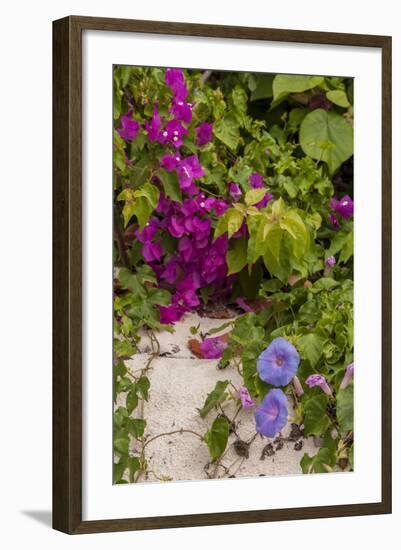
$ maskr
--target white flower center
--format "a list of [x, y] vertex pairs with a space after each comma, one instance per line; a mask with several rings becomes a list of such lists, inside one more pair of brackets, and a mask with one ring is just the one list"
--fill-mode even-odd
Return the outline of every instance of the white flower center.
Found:
[[201, 202], [200, 205], [201, 207], [205, 207], [205, 203], [203, 202]]
[[178, 103], [179, 106], [182, 106], [183, 104], [182, 100], [181, 102], [180, 100]]
[[348, 205], [348, 201], [343, 201], [343, 206], [347, 206]]
[[178, 141], [178, 137], [176, 136], [174, 136], [173, 139], [173, 141]]
[[178, 131], [176, 130], [172, 133], [176, 136], [178, 136]]
[[166, 131], [164, 131], [163, 134], [164, 137], [167, 137], [168, 136], [168, 132]]

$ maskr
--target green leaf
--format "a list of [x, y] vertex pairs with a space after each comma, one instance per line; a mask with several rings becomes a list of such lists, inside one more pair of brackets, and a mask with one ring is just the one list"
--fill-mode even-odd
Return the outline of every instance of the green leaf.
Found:
[[323, 393], [311, 397], [304, 403], [304, 427], [305, 435], [309, 436], [311, 435], [315, 435], [319, 436], [325, 433], [329, 426], [330, 422], [326, 412], [328, 401], [328, 396]]
[[326, 93], [326, 95], [327, 99], [333, 103], [341, 107], [346, 108], [350, 106], [350, 104], [345, 91], [341, 90], [331, 90]]
[[285, 214], [281, 217], [280, 222], [280, 227], [288, 232], [294, 240], [293, 246], [293, 250], [295, 257], [299, 259], [304, 256], [307, 246], [309, 242], [309, 238], [308, 232], [304, 223], [299, 215], [293, 210], [287, 210]]
[[130, 434], [137, 438], [142, 436], [144, 432], [146, 425], [146, 420], [142, 419], [135, 419], [129, 418], [127, 421], [127, 428]]
[[256, 188], [258, 189], [253, 189], [245, 193], [245, 202], [247, 206], [251, 206], [254, 205], [259, 202], [263, 199], [267, 192], [267, 189], [261, 188]]
[[118, 361], [118, 363], [116, 363], [114, 367], [114, 371], [115, 377], [120, 377], [120, 378], [124, 377], [127, 372], [127, 369], [123, 361]]
[[284, 282], [287, 283], [290, 272], [289, 257], [287, 248], [284, 246], [283, 231], [276, 223], [270, 230], [267, 236], [265, 246], [265, 251], [263, 257], [264, 263], [270, 274]]
[[198, 409], [200, 414], [201, 418], [205, 418], [206, 416], [211, 410], [225, 399], [226, 395], [225, 391], [229, 383], [229, 380], [222, 381], [218, 381], [215, 386], [213, 390], [208, 395], [202, 408], [203, 409]]
[[300, 93], [314, 88], [324, 82], [324, 77], [320, 76], [287, 75], [279, 75], [281, 74], [275, 76], [273, 83], [273, 94], [274, 102], [276, 103], [281, 99], [292, 93]]
[[151, 214], [158, 204], [159, 196], [159, 189], [151, 183], [147, 182], [144, 185], [135, 191], [129, 188], [124, 189], [118, 196], [117, 200], [121, 201], [124, 200], [125, 202], [123, 209], [124, 226], [127, 227], [133, 215], [136, 215], [141, 230], [143, 230], [150, 217]]
[[250, 234], [248, 242], [247, 260], [249, 265], [251, 265], [261, 256], [263, 256], [266, 250], [266, 240], [271, 230], [278, 226], [270, 221], [266, 216], [260, 215], [262, 216], [256, 216], [248, 217], [247, 223], [249, 232]]
[[340, 166], [343, 162], [350, 158], [353, 153], [353, 130], [351, 126], [342, 116], [335, 112], [327, 112], [322, 109], [316, 109], [308, 114], [304, 119], [301, 125], [299, 138], [301, 147], [305, 153], [314, 159], [326, 162], [328, 166], [330, 173], [334, 173]]
[[326, 260], [328, 256], [334, 256], [341, 251], [339, 262], [343, 263], [347, 262], [353, 253], [353, 231], [352, 227], [347, 227], [342, 229], [336, 233], [331, 242], [330, 247], [325, 254]]
[[126, 406], [128, 413], [129, 414], [130, 414], [134, 411], [138, 404], [138, 398], [136, 393], [135, 386], [127, 395], [126, 402]]
[[131, 343], [126, 340], [121, 340], [115, 339], [114, 342], [114, 352], [116, 353], [117, 357], [130, 357], [135, 354], [135, 348]]
[[248, 99], [247, 95], [245, 91], [241, 86], [237, 85], [233, 90], [231, 95], [232, 97], [232, 101], [233, 111], [239, 124], [244, 125], [246, 121], [247, 107], [247, 103]]
[[227, 445], [229, 432], [229, 423], [226, 417], [222, 416], [218, 416], [214, 421], [210, 430], [205, 433], [204, 438], [209, 450], [210, 455], [213, 461], [219, 458], [223, 453]]
[[329, 277], [322, 277], [316, 281], [313, 285], [313, 290], [318, 291], [326, 290], [330, 290], [339, 286], [339, 282]]
[[118, 463], [114, 463], [113, 468], [113, 483], [115, 484], [119, 482], [123, 476], [125, 471], [127, 467], [127, 458], [120, 458], [119, 462]]
[[215, 136], [228, 147], [235, 152], [239, 144], [239, 137], [240, 139], [238, 123], [234, 115], [235, 114], [229, 114], [223, 118], [215, 123], [213, 127], [213, 131]]
[[156, 208], [157, 204], [158, 204], [159, 198], [160, 193], [158, 188], [154, 185], [149, 182], [147, 182], [133, 193], [136, 198], [145, 197], [149, 203], [149, 204], [152, 209]]
[[154, 305], [158, 305], [167, 306], [170, 304], [171, 300], [171, 296], [169, 291], [162, 289], [154, 288], [152, 288], [148, 290], [149, 298], [149, 302]]
[[252, 74], [249, 83], [249, 86], [251, 90], [251, 101], [270, 98], [273, 96], [273, 89], [272, 87], [274, 76], [273, 74]]
[[219, 218], [214, 234], [214, 239], [216, 239], [223, 234], [227, 232], [227, 218], [225, 214], [223, 216]]
[[127, 227], [131, 219], [136, 213], [137, 206], [136, 202], [126, 202], [123, 207], [123, 210], [122, 210], [124, 222], [124, 227]]
[[123, 289], [128, 289], [135, 293], [138, 289], [138, 281], [137, 276], [127, 268], [123, 267], [119, 269], [118, 275], [118, 279]]
[[229, 244], [229, 248], [227, 252], [226, 258], [228, 269], [228, 275], [239, 272], [246, 266], [247, 262], [247, 239], [243, 237], [235, 239], [232, 239]]
[[141, 395], [141, 397], [147, 401], [149, 396], [150, 381], [149, 381], [148, 377], [144, 376], [142, 376], [136, 383], [137, 392]]
[[157, 284], [157, 279], [152, 269], [149, 265], [142, 265], [137, 271], [137, 277], [140, 283], [142, 284], [146, 282]]
[[325, 339], [318, 335], [319, 334], [312, 333], [301, 336], [297, 341], [297, 346], [303, 358], [308, 360], [312, 368], [315, 368], [322, 354], [323, 350], [323, 346], [325, 342]]
[[334, 450], [326, 447], [322, 447], [315, 456], [311, 457], [306, 452], [300, 462], [302, 470], [304, 474], [313, 473], [330, 473], [334, 467], [336, 463], [336, 455]]
[[349, 385], [346, 389], [338, 391], [337, 397], [337, 417], [339, 424], [341, 432], [353, 430], [353, 413], [354, 409], [353, 402], [353, 386]]
[[288, 121], [288, 125], [290, 130], [296, 131], [299, 127], [308, 112], [308, 110], [304, 108], [295, 108], [290, 111]]
[[275, 220], [279, 220], [281, 217], [286, 211], [286, 206], [284, 201], [281, 197], [273, 203], [272, 208], [272, 213]]
[[233, 234], [237, 232], [241, 227], [244, 218], [243, 214], [236, 209], [232, 208], [232, 209], [227, 210], [226, 214], [227, 224], [227, 229], [228, 237], [231, 238]]
[[114, 432], [114, 448], [115, 452], [121, 456], [127, 456], [128, 452], [129, 438], [127, 432], [123, 429], [121, 429]]
[[118, 427], [122, 427], [125, 422], [125, 421], [128, 416], [128, 412], [126, 408], [124, 407], [119, 407], [116, 411], [115, 409], [114, 415], [113, 422], [114, 420], [114, 425]]
[[164, 169], [160, 169], [157, 173], [157, 175], [160, 179], [162, 183], [164, 190], [165, 195], [173, 200], [177, 202], [182, 202], [182, 195], [181, 190], [177, 176], [175, 172], [168, 172]]
[[120, 116], [121, 112], [121, 102], [123, 93], [119, 88], [119, 82], [118, 78], [114, 77], [113, 102], [113, 118], [117, 120]]
[[347, 235], [344, 241], [339, 258], [339, 263], [346, 263], [353, 254], [354, 246], [354, 239], [353, 230], [351, 230]]
[[136, 457], [129, 457], [127, 460], [127, 466], [129, 470], [129, 474], [130, 482], [133, 483], [134, 481], [134, 476], [136, 472], [140, 470], [140, 462], [138, 458]]

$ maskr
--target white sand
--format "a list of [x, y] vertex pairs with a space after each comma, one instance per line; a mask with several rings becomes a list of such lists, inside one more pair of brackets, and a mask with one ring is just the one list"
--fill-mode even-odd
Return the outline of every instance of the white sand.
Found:
[[[189, 328], [200, 324], [200, 330], [205, 334], [210, 328], [222, 325], [226, 320], [201, 318], [195, 314], [189, 314], [175, 326], [175, 333], [161, 332], [157, 334], [160, 345], [160, 352], [169, 354], [154, 360], [148, 374], [151, 384], [149, 401], [145, 404], [144, 413], [147, 423], [145, 434], [148, 439], [158, 434], [186, 428], [204, 435], [216, 416], [216, 411], [212, 410], [205, 419], [200, 418], [197, 408], [201, 408], [207, 395], [211, 391], [218, 380], [229, 380], [237, 387], [242, 386], [242, 379], [235, 367], [230, 366], [222, 370], [217, 368], [218, 360], [207, 360], [195, 358], [188, 349], [187, 342], [192, 337]], [[245, 477], [264, 475], [285, 475], [302, 473], [299, 464], [304, 452], [315, 454], [317, 450], [312, 439], [297, 438], [302, 449], [294, 450], [295, 441], [286, 441], [291, 429], [290, 423], [282, 430], [283, 441], [281, 449], [270, 439], [258, 435], [249, 447], [249, 458], [239, 457], [234, 448], [234, 443], [238, 438], [248, 442], [255, 433], [253, 410], [247, 411], [241, 410], [236, 419], [236, 434], [230, 434], [228, 447], [218, 467], [211, 465], [207, 446], [191, 434], [186, 433], [160, 437], [149, 444], [146, 449], [146, 457], [148, 461], [148, 469], [160, 477], [166, 477], [175, 480], [194, 480], [228, 476]], [[126, 363], [135, 371], [145, 366], [151, 350], [150, 341], [146, 335], [142, 339], [140, 346], [141, 352]], [[234, 402], [230, 401], [223, 405], [224, 411], [231, 420], [238, 408]], [[273, 443], [273, 454], [261, 460], [262, 450], [269, 443]], [[148, 481], [153, 481], [157, 478], [152, 473], [147, 476]], [[131, 450], [137, 450], [134, 444]]]

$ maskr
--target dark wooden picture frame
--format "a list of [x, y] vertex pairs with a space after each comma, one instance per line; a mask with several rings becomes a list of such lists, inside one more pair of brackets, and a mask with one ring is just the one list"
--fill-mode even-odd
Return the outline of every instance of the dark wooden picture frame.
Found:
[[[260, 522], [391, 513], [391, 251], [391, 37], [381, 36], [193, 24], [71, 16], [53, 22], [53, 465], [53, 528], [71, 534]], [[82, 104], [81, 90], [82, 52], [81, 38], [83, 30], [121, 31], [139, 33], [228, 38], [380, 48], [382, 55], [382, 450], [382, 494], [380, 502], [358, 504], [197, 514], [190, 515], [82, 521], [82, 275], [81, 142]]]

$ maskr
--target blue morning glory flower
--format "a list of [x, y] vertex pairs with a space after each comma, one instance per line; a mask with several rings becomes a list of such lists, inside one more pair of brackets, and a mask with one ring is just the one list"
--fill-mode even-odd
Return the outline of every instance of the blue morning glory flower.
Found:
[[277, 386], [285, 386], [292, 380], [296, 373], [300, 362], [300, 357], [296, 349], [289, 341], [282, 337], [279, 337], [274, 339], [268, 347], [262, 352], [257, 361], [257, 370], [261, 379], [265, 382]]
[[267, 394], [260, 405], [256, 410], [254, 414], [256, 423], [256, 431], [265, 436], [273, 438], [286, 424], [288, 416], [287, 403], [287, 398], [281, 389], [272, 389]]

